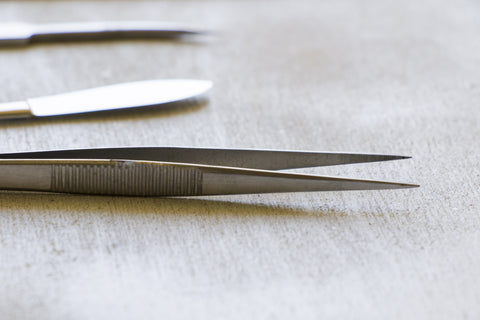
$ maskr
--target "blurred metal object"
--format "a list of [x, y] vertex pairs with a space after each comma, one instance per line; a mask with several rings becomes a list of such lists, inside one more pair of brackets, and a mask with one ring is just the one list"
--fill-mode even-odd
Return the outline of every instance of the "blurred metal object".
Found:
[[174, 24], [151, 21], [102, 21], [97, 22], [58, 23], [54, 24], [33, 24], [16, 22], [8, 23], [0, 23], [0, 46], [22, 46], [38, 42], [79, 41], [102, 40], [131, 39], [168, 39], [179, 38], [183, 36], [202, 34], [206, 32], [187, 27]]

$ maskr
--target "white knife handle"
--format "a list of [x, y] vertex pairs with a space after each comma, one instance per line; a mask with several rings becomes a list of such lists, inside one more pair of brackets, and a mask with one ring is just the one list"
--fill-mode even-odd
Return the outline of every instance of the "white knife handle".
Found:
[[10, 119], [27, 118], [33, 117], [33, 115], [27, 102], [23, 101], [19, 101], [17, 102], [13, 102], [0, 104], [0, 120], [6, 119]]

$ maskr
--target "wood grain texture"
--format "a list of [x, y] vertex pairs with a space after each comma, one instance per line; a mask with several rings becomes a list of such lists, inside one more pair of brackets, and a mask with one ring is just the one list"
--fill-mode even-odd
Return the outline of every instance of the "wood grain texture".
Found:
[[479, 152], [480, 120], [480, 4], [476, 1], [311, 0], [297, 1], [1, 1], [0, 21], [50, 22], [119, 19], [174, 20], [196, 24], [217, 31], [212, 40], [177, 43], [165, 41], [86, 42], [43, 45], [0, 51], [0, 100], [4, 102], [128, 81], [162, 78], [187, 78], [212, 79], [215, 83], [209, 102], [156, 110], [0, 123], [0, 152], [86, 147], [123, 146], [187, 146], [297, 149], [387, 153], [413, 155], [413, 160], [386, 163], [303, 170], [303, 172], [419, 183], [422, 187], [416, 190], [259, 195], [172, 199], [0, 193], [0, 311], [2, 319], [364, 319], [478, 319], [480, 315], [480, 156]]

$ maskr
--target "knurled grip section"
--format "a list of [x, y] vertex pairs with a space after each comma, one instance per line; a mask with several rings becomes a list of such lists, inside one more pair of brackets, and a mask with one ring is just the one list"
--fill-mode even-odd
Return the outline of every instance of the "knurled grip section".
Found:
[[109, 195], [144, 196], [190, 196], [201, 195], [202, 191], [202, 173], [198, 168], [170, 165], [156, 165], [126, 161], [115, 161], [110, 165], [100, 164], [70, 164], [52, 165], [52, 172], [51, 191], [56, 192]]

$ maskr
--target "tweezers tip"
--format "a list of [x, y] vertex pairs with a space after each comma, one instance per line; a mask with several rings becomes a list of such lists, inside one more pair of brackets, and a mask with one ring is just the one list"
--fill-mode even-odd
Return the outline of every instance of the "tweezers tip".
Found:
[[400, 188], [417, 188], [421, 186], [416, 184], [402, 183], [393, 183]]
[[386, 156], [387, 160], [386, 158], [387, 162], [389, 160], [401, 160], [410, 159], [413, 157], [411, 156], [406, 156], [394, 155], [393, 155]]

